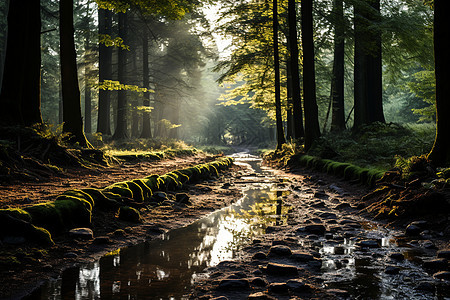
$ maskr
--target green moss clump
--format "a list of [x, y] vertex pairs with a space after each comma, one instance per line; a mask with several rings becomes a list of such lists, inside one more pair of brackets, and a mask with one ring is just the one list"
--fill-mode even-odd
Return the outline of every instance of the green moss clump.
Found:
[[4, 215], [8, 215], [13, 217], [27, 222], [31, 222], [31, 218], [30, 214], [22, 209], [14, 208], [10, 208], [8, 209], [0, 209], [0, 218], [4, 217]]
[[144, 201], [144, 197], [142, 188], [136, 183], [132, 181], [128, 181], [126, 182], [125, 182], [129, 189], [132, 191], [133, 197], [132, 197], [135, 201], [140, 203]]
[[87, 193], [82, 190], [69, 190], [67, 191], [66, 191], [61, 195], [57, 197], [57, 199], [60, 197], [66, 196], [71, 196], [76, 198], [80, 198], [85, 200], [89, 202], [93, 208], [95, 206], [95, 202], [91, 195]]
[[114, 193], [112, 194], [117, 194], [123, 197], [133, 199], [133, 193], [131, 189], [129, 189], [128, 185], [125, 183], [117, 183], [103, 189], [103, 192]]
[[29, 222], [19, 218], [14, 217], [14, 208], [12, 214], [9, 214], [4, 211], [2, 216], [0, 216], [0, 237], [11, 236], [16, 236], [23, 237], [28, 240], [39, 244], [45, 246], [50, 246], [54, 244], [54, 243], [49, 232], [43, 228], [38, 227], [33, 225]]
[[120, 208], [118, 214], [119, 219], [126, 221], [138, 223], [142, 223], [142, 219], [139, 211], [134, 208], [126, 206], [124, 206]]
[[152, 190], [146, 185], [142, 179], [136, 179], [132, 182], [136, 184], [141, 188], [143, 196], [143, 201], [148, 201], [151, 197], [153, 194]]
[[153, 191], [159, 190], [161, 189], [161, 185], [165, 183], [159, 177], [159, 175], [154, 174], [149, 176], [148, 176], [141, 180]]

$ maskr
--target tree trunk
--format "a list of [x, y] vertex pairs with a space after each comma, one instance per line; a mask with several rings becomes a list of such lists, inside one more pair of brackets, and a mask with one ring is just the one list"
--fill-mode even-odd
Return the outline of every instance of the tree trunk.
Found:
[[[85, 37], [85, 53], [84, 58], [85, 62], [84, 75], [84, 96], [85, 112], [84, 116], [85, 124], [85, 133], [92, 133], [92, 115], [91, 92], [91, 87], [89, 79], [90, 75], [90, 68], [89, 53], [91, 50], [90, 41], [89, 34], [90, 36], [89, 21], [89, 15], [86, 16], [88, 24], [87, 29]], [[87, 14], [89, 12], [87, 9]]]
[[[142, 41], [143, 43], [143, 88], [149, 88], [149, 71], [148, 42], [148, 38], [145, 34]], [[150, 112], [148, 111], [144, 111], [143, 116], [143, 126], [141, 134], [141, 138], [152, 138]], [[143, 106], [150, 108], [150, 92], [146, 92], [145, 95]]]
[[[98, 117], [97, 132], [107, 135], [111, 135], [111, 91], [99, 89], [98, 108]], [[107, 47], [103, 44], [99, 44], [99, 81], [100, 83], [106, 80], [112, 80], [112, 47]], [[98, 9], [98, 15], [99, 23], [98, 28], [99, 34], [106, 34], [111, 35], [112, 31], [112, 12], [108, 10]]]
[[279, 58], [278, 43], [278, 17], [277, 0], [273, 0], [273, 37], [274, 59], [275, 85], [275, 102], [276, 118], [277, 140], [277, 149], [281, 149], [283, 144], [286, 142], [284, 136], [282, 119], [281, 110], [281, 99], [280, 76]]
[[344, 29], [343, 0], [334, 0], [335, 29], [334, 32], [334, 50], [333, 73], [331, 86], [332, 108], [332, 114], [331, 131], [340, 131], [345, 129], [345, 118], [344, 95], [344, 48], [345, 44]]
[[[128, 122], [127, 115], [128, 111], [127, 106], [127, 90], [118, 90], [117, 111], [117, 123], [115, 132], [113, 136], [114, 140], [126, 139], [129, 137], [128, 132]], [[127, 52], [129, 50], [123, 49], [119, 49], [118, 56], [118, 78], [119, 82], [123, 84], [127, 84], [126, 76]], [[119, 19], [118, 23], [119, 29], [119, 35], [123, 40], [126, 45], [127, 42], [127, 28], [128, 24], [127, 19], [127, 13], [119, 13]]]
[[90, 146], [83, 132], [83, 123], [81, 111], [80, 92], [78, 84], [77, 66], [74, 39], [73, 14], [73, 0], [60, 0], [60, 57], [63, 106], [63, 117], [64, 123], [63, 128], [64, 132], [71, 133], [70, 141], [76, 143], [83, 147], [87, 147]]
[[[286, 139], [289, 141], [293, 139], [294, 138], [293, 117], [292, 108], [293, 104], [292, 103], [292, 81], [291, 68], [290, 57], [291, 56], [287, 55], [286, 74], [287, 80], [286, 84], [287, 88], [287, 98], [286, 119]], [[289, 38], [288, 40], [288, 50], [289, 48]]]
[[385, 122], [382, 101], [382, 68], [381, 45], [381, 32], [375, 25], [380, 19], [380, 0], [365, 0], [367, 1], [355, 4], [354, 9], [355, 44], [354, 65], [354, 99], [355, 103], [354, 120], [354, 128], [357, 129], [362, 125], [374, 122]]
[[312, 144], [320, 135], [320, 131], [318, 119], [318, 109], [316, 99], [316, 89], [315, 76], [314, 55], [313, 30], [312, 7], [312, 0], [302, 0], [301, 6], [302, 26], [303, 59], [303, 79], [304, 97], [305, 119], [305, 150], [308, 151], [312, 145]]
[[40, 104], [40, 70], [41, 66], [40, 45], [40, 31], [41, 27], [40, 12], [40, 1], [30, 1], [27, 5], [23, 5], [22, 1], [15, 0], [11, 0], [8, 13], [8, 29], [6, 51], [2, 84], [0, 97], [0, 101], [2, 108], [0, 111], [0, 122], [9, 125], [20, 125], [29, 126], [36, 123], [42, 123]]
[[448, 42], [450, 39], [450, 24], [445, 7], [445, 1], [441, 0], [434, 0], [434, 48], [435, 66], [436, 88], [436, 135], [433, 147], [428, 156], [436, 166], [448, 167], [450, 164], [450, 113], [450, 103], [449, 98], [450, 92], [449, 77], [450, 59], [449, 54], [450, 48]]
[[299, 56], [297, 34], [296, 6], [296, 0], [288, 0], [288, 25], [289, 29], [288, 42], [290, 62], [292, 94], [293, 124], [293, 135], [294, 139], [299, 139], [304, 136], [303, 117], [303, 113], [301, 103], [301, 92], [299, 70]]

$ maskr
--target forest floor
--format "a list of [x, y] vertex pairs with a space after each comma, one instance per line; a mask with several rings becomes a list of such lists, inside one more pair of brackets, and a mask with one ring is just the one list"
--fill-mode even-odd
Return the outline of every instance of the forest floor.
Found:
[[[194, 291], [192, 299], [210, 299], [224, 295], [230, 299], [245, 299], [254, 291], [254, 299], [289, 299], [289, 294], [304, 298], [329, 298], [348, 297], [348, 291], [332, 289], [324, 290], [321, 286], [321, 279], [317, 276], [317, 252], [312, 250], [304, 255], [297, 255], [297, 260], [306, 259], [307, 266], [299, 270], [295, 277], [302, 282], [292, 282], [280, 281], [277, 276], [267, 273], [267, 266], [272, 263], [271, 267], [277, 268], [276, 263], [285, 263], [289, 260], [281, 255], [274, 258], [266, 255], [276, 246], [290, 248], [297, 251], [292, 233], [310, 222], [324, 224], [328, 234], [334, 225], [339, 234], [350, 234], [349, 223], [359, 223], [354, 216], [364, 214], [360, 202], [362, 197], [370, 191], [361, 185], [350, 184], [334, 177], [300, 168], [288, 172], [278, 170], [277, 173], [288, 179], [293, 189], [297, 186], [302, 190], [307, 190], [308, 199], [291, 196], [284, 200], [297, 211], [304, 209], [316, 209], [309, 204], [315, 204], [321, 209], [312, 211], [308, 221], [299, 217], [292, 220], [291, 226], [280, 226], [265, 235], [248, 247], [247, 256], [234, 262], [224, 262], [211, 271], [212, 275], [210, 279], [200, 283]], [[51, 278], [56, 278], [65, 268], [78, 264], [91, 261], [113, 250], [160, 237], [161, 233], [184, 226], [215, 210], [230, 205], [242, 197], [242, 186], [233, 184], [251, 171], [236, 164], [217, 180], [210, 180], [186, 186], [181, 192], [188, 194], [191, 204], [187, 206], [161, 206], [142, 212], [143, 224], [130, 223], [118, 220], [112, 212], [101, 212], [93, 220], [94, 239], [85, 240], [75, 239], [67, 234], [54, 237], [55, 246], [42, 250], [33, 245], [0, 245], [1, 256], [4, 264], [0, 264], [0, 299], [18, 299], [25, 296], [41, 283]], [[94, 171], [85, 169], [69, 169], [64, 176], [47, 178], [44, 182], [14, 183], [0, 186], [2, 198], [0, 208], [11, 207], [19, 207], [53, 199], [57, 195], [68, 189], [92, 187], [101, 188], [115, 182], [144, 177], [153, 174], [163, 174], [173, 170], [202, 163], [214, 159], [203, 154], [150, 162], [123, 163], [119, 166], [109, 167]], [[448, 219], [431, 215], [420, 219], [428, 222], [429, 235], [413, 237], [422, 246], [424, 240], [431, 242], [434, 247], [433, 251], [449, 248]], [[419, 220], [415, 218], [404, 218], [391, 224], [384, 224], [403, 231], [410, 222]], [[330, 192], [330, 187], [339, 185], [339, 195], [320, 200], [321, 193], [332, 195], [336, 190]], [[335, 225], [332, 217], [317, 217], [318, 211], [339, 214]], [[307, 237], [313, 241], [317, 236], [316, 232]], [[288, 285], [298, 290], [293, 295]], [[258, 259], [252, 258], [256, 253], [262, 253], [265, 257], [260, 254]], [[292, 272], [281, 267], [281, 271]], [[253, 278], [263, 278], [254, 282]], [[341, 208], [336, 208], [338, 204], [342, 204]], [[12, 258], [7, 262], [8, 254]], [[255, 282], [262, 286], [253, 286]], [[246, 278], [239, 278], [243, 273]]]

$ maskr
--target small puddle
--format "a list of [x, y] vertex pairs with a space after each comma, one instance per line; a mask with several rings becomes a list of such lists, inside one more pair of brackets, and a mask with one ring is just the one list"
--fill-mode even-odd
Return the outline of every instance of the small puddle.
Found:
[[33, 293], [32, 299], [108, 299], [112, 298], [129, 299], [186, 299], [193, 283], [198, 276], [206, 276], [202, 273], [206, 267], [214, 266], [222, 261], [237, 258], [241, 248], [249, 244], [254, 237], [264, 233], [266, 226], [286, 224], [288, 207], [284, 206], [282, 198], [291, 192], [286, 189], [277, 189], [276, 179], [271, 172], [261, 166], [261, 160], [253, 157], [235, 159], [237, 164], [249, 164], [256, 171], [250, 176], [254, 179], [251, 184], [246, 184], [243, 189], [244, 196], [236, 203], [226, 208], [217, 211], [185, 227], [173, 230], [161, 236], [161, 239], [153, 240], [134, 246], [123, 248], [108, 254], [97, 261], [84, 265], [68, 269], [56, 280], [50, 281]]

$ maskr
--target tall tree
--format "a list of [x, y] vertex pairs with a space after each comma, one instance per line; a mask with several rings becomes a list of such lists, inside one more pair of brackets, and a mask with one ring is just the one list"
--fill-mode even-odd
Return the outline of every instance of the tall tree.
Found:
[[365, 0], [354, 3], [354, 30], [355, 34], [354, 59], [354, 128], [358, 128], [363, 125], [378, 121], [385, 122], [383, 110], [382, 97], [382, 72], [381, 39], [381, 30], [377, 23], [381, 22], [380, 7], [380, 0]]
[[[102, 89], [100, 89], [98, 95], [98, 117], [97, 132], [107, 135], [111, 135], [110, 117], [111, 115], [111, 91]], [[99, 82], [101, 83], [107, 80], [112, 80], [112, 48], [103, 43], [100, 43], [99, 48]], [[99, 8], [98, 11], [98, 17], [99, 23], [98, 27], [99, 35], [107, 35], [111, 36], [112, 32], [112, 13], [110, 10]]]
[[[144, 99], [143, 106], [149, 109], [144, 111], [143, 116], [143, 125], [141, 134], [141, 138], [152, 138], [151, 126], [150, 111], [150, 93], [146, 92], [144, 95]], [[143, 58], [142, 62], [143, 70], [143, 88], [149, 88], [149, 53], [148, 36], [144, 33], [142, 40]]]
[[345, 28], [343, 10], [343, 0], [334, 0], [333, 2], [334, 30], [334, 49], [333, 72], [331, 86], [332, 110], [332, 115], [331, 130], [333, 131], [345, 129], [345, 120], [344, 97], [344, 70], [345, 38], [344, 34]]
[[450, 50], [448, 42], [450, 39], [450, 20], [448, 17], [444, 0], [434, 0], [434, 45], [436, 88], [436, 135], [433, 147], [428, 156], [436, 166], [449, 166], [450, 164], [450, 113], [450, 103], [449, 99], [450, 95], [449, 74], [448, 71], [450, 67], [450, 58], [448, 54]]
[[85, 49], [84, 58], [84, 96], [85, 112], [84, 116], [85, 116], [84, 122], [85, 128], [84, 126], [85, 133], [92, 133], [92, 103], [90, 77], [90, 57], [91, 53], [90, 36], [90, 29], [89, 2], [86, 9], [85, 26], [86, 26], [85, 31], [85, 44], [84, 51]]
[[81, 107], [80, 92], [78, 82], [76, 55], [74, 39], [73, 14], [73, 0], [60, 0], [60, 56], [62, 93], [63, 105], [63, 119], [64, 123], [63, 127], [63, 131], [71, 134], [69, 141], [79, 143], [81, 147], [86, 147], [90, 146], [83, 131], [83, 123], [81, 111]]
[[294, 139], [299, 139], [304, 136], [303, 117], [303, 113], [301, 103], [301, 93], [299, 73], [299, 56], [297, 35], [296, 4], [296, 0], [288, 0], [288, 26], [289, 30], [288, 39], [289, 62], [290, 68], [288, 67], [290, 71], [290, 83], [292, 99], [293, 123], [293, 135]]
[[[127, 116], [128, 112], [127, 99], [127, 90], [122, 89], [118, 91], [117, 112], [117, 122], [115, 132], [112, 138], [117, 140], [129, 138], [128, 129], [128, 120]], [[127, 49], [119, 49], [118, 56], [118, 79], [121, 84], [127, 84], [126, 75], [126, 70], [128, 51]], [[119, 13], [118, 23], [119, 31], [119, 36], [123, 39], [124, 43], [127, 43], [128, 33], [128, 13], [127, 12], [123, 13]]]
[[280, 75], [279, 59], [278, 38], [278, 5], [277, 0], [273, 0], [273, 43], [274, 61], [275, 83], [275, 105], [276, 119], [277, 141], [277, 149], [281, 149], [283, 144], [286, 143], [283, 129], [281, 110], [281, 98]]
[[6, 51], [3, 77], [0, 98], [0, 103], [2, 107], [0, 111], [0, 122], [9, 125], [23, 125], [28, 126], [33, 124], [42, 122], [40, 106], [40, 70], [41, 66], [40, 45], [40, 32], [41, 28], [40, 9], [40, 1], [31, 1], [25, 5], [19, 0], [11, 0], [9, 5], [8, 20], [8, 30]]
[[302, 33], [303, 55], [303, 82], [304, 98], [305, 120], [305, 151], [309, 150], [315, 140], [320, 137], [320, 131], [318, 119], [318, 109], [316, 99], [315, 67], [314, 62], [313, 22], [312, 13], [313, 0], [301, 0], [301, 17]]

